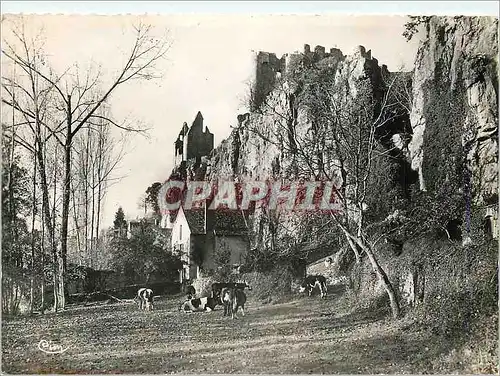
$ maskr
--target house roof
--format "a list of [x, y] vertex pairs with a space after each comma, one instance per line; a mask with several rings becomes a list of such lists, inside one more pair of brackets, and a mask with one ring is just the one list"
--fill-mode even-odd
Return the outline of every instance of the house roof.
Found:
[[228, 210], [216, 210], [215, 213], [214, 224], [214, 228], [216, 235], [231, 236], [239, 236], [248, 234], [247, 224], [243, 215], [242, 211]]
[[205, 233], [205, 217], [204, 208], [198, 208], [196, 209], [184, 210], [184, 214], [192, 234], [197, 235]]

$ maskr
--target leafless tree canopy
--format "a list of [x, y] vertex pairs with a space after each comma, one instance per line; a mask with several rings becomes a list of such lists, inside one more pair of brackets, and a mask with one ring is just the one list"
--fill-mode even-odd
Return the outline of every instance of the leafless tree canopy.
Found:
[[87, 254], [95, 250], [95, 239], [99, 237], [102, 204], [107, 188], [114, 178], [111, 174], [119, 162], [124, 151], [115, 148], [111, 128], [126, 132], [146, 134], [147, 129], [136, 125], [131, 120], [115, 120], [109, 107], [110, 100], [119, 87], [133, 80], [150, 80], [160, 78], [155, 65], [167, 55], [170, 45], [167, 35], [155, 36], [152, 26], [143, 23], [133, 26], [134, 38], [125, 54], [122, 66], [110, 77], [104, 75], [105, 70], [98, 66], [91, 66], [83, 71], [79, 66], [87, 66], [87, 61], [74, 63], [62, 72], [56, 72], [52, 67], [43, 42], [43, 31], [34, 36], [28, 31], [30, 25], [21, 17], [3, 21], [5, 29], [8, 23], [10, 27], [4, 35], [2, 55], [7, 67], [2, 77], [2, 105], [12, 109], [12, 122], [4, 127], [5, 136], [14, 146], [21, 146], [24, 153], [31, 154], [38, 169], [38, 181], [42, 195], [43, 228], [47, 230], [52, 258], [54, 289], [54, 310], [63, 310], [65, 305], [64, 294], [67, 266], [68, 238], [76, 238], [76, 248]]

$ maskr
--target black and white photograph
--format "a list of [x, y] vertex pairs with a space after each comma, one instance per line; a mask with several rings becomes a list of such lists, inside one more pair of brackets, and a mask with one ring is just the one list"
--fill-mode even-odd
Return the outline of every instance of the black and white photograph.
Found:
[[[366, 13], [335, 10], [310, 12], [267, 11], [265, 1], [253, 3], [253, 9], [231, 13], [222, 11], [226, 2], [191, 2], [193, 11], [161, 12], [142, 10], [139, 2], [115, 3], [114, 14], [46, 11], [3, 12], [1, 22], [2, 227], [1, 370], [7, 374], [498, 374], [499, 278], [498, 14], [492, 13], [413, 11]], [[366, 8], [367, 2], [352, 2], [351, 8]]]

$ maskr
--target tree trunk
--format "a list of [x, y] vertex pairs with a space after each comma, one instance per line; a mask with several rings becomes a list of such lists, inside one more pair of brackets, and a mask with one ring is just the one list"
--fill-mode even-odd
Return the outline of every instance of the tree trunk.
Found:
[[360, 263], [361, 259], [358, 249], [357, 244], [353, 242], [351, 238], [350, 237], [346, 235], [346, 238], [350, 247], [354, 253], [355, 255], [356, 263]]
[[73, 216], [75, 225], [76, 239], [76, 243], [78, 255], [79, 265], [82, 266], [82, 251], [80, 241], [80, 228], [78, 218], [78, 212], [77, 205], [76, 203], [78, 198], [77, 197], [76, 190], [74, 187], [74, 182], [72, 182], [71, 188], [73, 207]]
[[[57, 258], [57, 251], [55, 241], [55, 228], [53, 224], [54, 218], [52, 218], [50, 211], [48, 183], [47, 182], [47, 177], [45, 167], [45, 160], [43, 150], [43, 145], [41, 141], [40, 134], [40, 127], [41, 126], [37, 125], [37, 132], [38, 136], [36, 138], [37, 148], [36, 148], [38, 164], [41, 182], [42, 194], [42, 207], [43, 215], [45, 219], [44, 222], [47, 229], [50, 243], [50, 247], [54, 262], [56, 262]], [[54, 265], [53, 269], [54, 273], [54, 283], [56, 282], [56, 278], [55, 273], [56, 269]], [[54, 170], [56, 173], [56, 167], [54, 164]], [[55, 294], [54, 296], [55, 300], [56, 298]], [[54, 199], [55, 202], [55, 196]]]
[[34, 232], [36, 213], [36, 149], [33, 155], [34, 159], [33, 172], [33, 187], [32, 218], [32, 233], [31, 256], [31, 267], [30, 290], [30, 314], [34, 313], [33, 312], [34, 302], [34, 289], [35, 269], [36, 271], [35, 262], [35, 230]]
[[60, 277], [59, 271], [60, 257], [60, 248], [58, 248], [58, 244], [55, 237], [56, 219], [56, 207], [57, 185], [57, 145], [54, 154], [54, 180], [53, 195], [52, 218], [52, 226], [53, 230], [52, 237], [51, 241], [53, 246], [52, 252], [53, 262], [52, 268], [53, 272], [53, 289], [54, 303], [53, 308], [54, 312], [58, 312], [60, 309], [60, 295], [59, 291]]
[[389, 298], [392, 314], [394, 318], [398, 318], [400, 315], [400, 309], [398, 301], [395, 292], [391, 283], [387, 275], [383, 269], [378, 262], [370, 246], [360, 239], [358, 237], [357, 242], [360, 246], [366, 253], [375, 272], [379, 280], [382, 284]]
[[98, 185], [97, 202], [96, 225], [96, 233], [97, 239], [99, 239], [100, 221], [101, 210], [102, 196], [101, 198], [102, 192], [102, 186], [104, 183], [104, 178], [103, 173], [104, 167], [103, 158], [105, 139], [104, 133], [105, 129], [100, 129], [98, 147], [98, 165], [97, 169], [98, 175]]
[[398, 301], [395, 292], [391, 283], [387, 275], [383, 269], [378, 262], [372, 249], [370, 245], [368, 244], [361, 238], [356, 237], [349, 233], [349, 231], [342, 226], [340, 226], [345, 235], [351, 239], [355, 244], [359, 245], [362, 250], [366, 253], [369, 259], [373, 269], [377, 276], [379, 280], [382, 284], [389, 298], [391, 310], [392, 314], [394, 318], [398, 318], [400, 315], [400, 309]]
[[94, 270], [95, 268], [95, 248], [94, 237], [95, 215], [95, 170], [94, 172], [95, 166], [94, 160], [93, 158], [92, 164], [91, 175], [92, 173], [91, 186], [91, 197], [92, 195], [91, 204], [91, 221], [90, 242], [91, 262], [91, 266]]
[[[41, 296], [41, 313], [44, 314], [45, 302], [45, 268], [44, 270], [45, 262], [45, 230], [46, 226], [51, 227], [50, 208], [49, 210], [48, 188], [45, 169], [44, 148], [42, 150], [42, 145], [40, 137], [40, 133], [37, 133], [36, 142], [37, 159], [39, 163], [39, 167], [42, 189], [42, 197], [41, 232], [41, 261], [42, 273]], [[53, 231], [49, 230], [49, 237], [52, 241], [54, 237], [50, 235]], [[37, 132], [40, 132], [40, 128], [38, 124], [37, 128]], [[45, 215], [45, 220], [42, 219]]]
[[88, 234], [89, 216], [88, 200], [89, 188], [89, 184], [88, 180], [89, 174], [89, 164], [90, 148], [89, 144], [90, 140], [90, 128], [87, 132], [87, 136], [85, 144], [85, 154], [83, 178], [84, 196], [84, 222], [85, 226], [84, 237], [86, 265], [91, 267], [91, 258], [89, 254]]
[[67, 127], [66, 129], [67, 133], [64, 151], [64, 160], [65, 164], [64, 171], [64, 181], [62, 207], [61, 238], [59, 273], [58, 293], [62, 299], [59, 305], [60, 310], [64, 310], [65, 306], [65, 282], [67, 266], [67, 251], [68, 229], [69, 210], [70, 198], [71, 161], [72, 131], [71, 95], [68, 95], [67, 100]]
[[[42, 315], [44, 314], [45, 296], [44, 297], [45, 291], [45, 268], [44, 270], [45, 262], [45, 238], [44, 240], [45, 233], [43, 221], [42, 220], [41, 231], [41, 238], [40, 242], [41, 246], [41, 306], [40, 310]], [[42, 212], [43, 210], [43, 202], [42, 204]]]
[[[11, 222], [9, 231], [10, 230], [13, 237], [12, 240], [13, 242], [14, 256], [17, 252], [16, 248], [18, 247], [17, 235], [17, 231], [15, 222], [16, 216], [15, 209], [14, 194], [13, 190], [14, 184], [13, 172], [15, 153], [15, 139], [16, 135], [15, 118], [15, 111], [13, 107], [12, 112], [12, 141], [9, 152], [9, 172], [7, 177], [8, 181], [6, 185], [8, 190], [9, 200], [10, 222]], [[15, 92], [13, 92], [13, 101], [15, 98]], [[14, 73], [15, 71], [15, 64], [14, 66]]]
[[[102, 182], [99, 182], [98, 188], [97, 205], [96, 210], [97, 208], [96, 219], [96, 245], [99, 244], [99, 239], [100, 235], [99, 231], [101, 210], [101, 186]], [[101, 252], [101, 262], [97, 264], [99, 265], [97, 266], [102, 266], [103, 262], [102, 251]]]
[[57, 302], [55, 305], [55, 311], [60, 312], [64, 310], [65, 306], [64, 280], [64, 263], [62, 253], [62, 246], [59, 244], [57, 248], [57, 257], [56, 264], [55, 268], [57, 276], [55, 280], [54, 292]]

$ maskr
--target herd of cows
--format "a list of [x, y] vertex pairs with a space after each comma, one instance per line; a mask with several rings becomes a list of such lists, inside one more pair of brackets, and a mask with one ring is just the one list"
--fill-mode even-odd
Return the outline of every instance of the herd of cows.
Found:
[[[228, 283], [213, 283], [212, 286], [211, 296], [206, 297], [194, 298], [196, 292], [193, 286], [189, 286], [187, 292], [187, 299], [179, 306], [179, 310], [184, 312], [213, 311], [218, 304], [224, 306], [224, 316], [232, 315], [233, 320], [236, 316], [238, 309], [241, 309], [242, 315], [245, 315], [244, 307], [247, 299], [244, 289], [253, 290], [246, 282], [230, 282]], [[307, 292], [310, 297], [315, 288], [318, 288], [321, 298], [326, 298], [327, 294], [327, 289], [326, 278], [321, 275], [310, 275], [305, 278], [300, 287], [299, 292]], [[154, 297], [152, 289], [143, 287], [138, 290], [137, 298], [140, 310], [153, 311]]]

